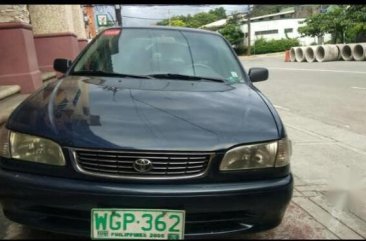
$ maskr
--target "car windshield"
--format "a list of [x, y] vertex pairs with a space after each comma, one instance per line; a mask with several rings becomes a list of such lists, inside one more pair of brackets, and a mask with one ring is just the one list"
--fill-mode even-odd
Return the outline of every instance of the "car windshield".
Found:
[[78, 72], [82, 73], [90, 72], [103, 73], [118, 73], [127, 75], [150, 76], [172, 76], [181, 75], [203, 77], [214, 79], [219, 79], [229, 83], [245, 82], [240, 64], [235, 58], [233, 53], [228, 45], [221, 36], [213, 34], [192, 31], [161, 29], [131, 29], [109, 29], [103, 32], [87, 50], [81, 57], [76, 64], [71, 74]]

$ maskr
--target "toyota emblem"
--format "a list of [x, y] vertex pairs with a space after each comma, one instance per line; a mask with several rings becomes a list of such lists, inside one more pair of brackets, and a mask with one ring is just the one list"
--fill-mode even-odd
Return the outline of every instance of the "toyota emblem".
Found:
[[143, 173], [147, 172], [151, 170], [153, 166], [152, 167], [152, 162], [148, 159], [137, 159], [133, 164], [134, 169], [138, 172]]

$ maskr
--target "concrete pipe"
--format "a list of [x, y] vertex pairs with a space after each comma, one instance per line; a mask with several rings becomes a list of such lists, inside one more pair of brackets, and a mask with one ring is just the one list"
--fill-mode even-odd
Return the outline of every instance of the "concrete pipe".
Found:
[[342, 47], [341, 52], [342, 59], [346, 61], [350, 61], [354, 60], [352, 50], [354, 48], [355, 44], [347, 44]]
[[305, 58], [307, 62], [314, 62], [316, 61], [315, 54], [315, 50], [317, 46], [309, 46], [305, 48]]
[[339, 51], [336, 45], [318, 45], [315, 51], [315, 56], [317, 61], [319, 62], [334, 61], [338, 59], [338, 55]]
[[359, 43], [357, 44], [356, 44], [352, 50], [353, 50], [352, 53], [353, 56], [356, 61], [361, 61], [365, 60], [366, 56], [366, 43]]
[[292, 62], [296, 62], [296, 59], [295, 54], [296, 56], [295, 52], [298, 47], [291, 47], [290, 50], [290, 61]]
[[346, 44], [336, 44], [337, 47], [339, 52], [338, 53], [338, 60], [343, 60], [341, 53], [342, 49]]
[[296, 47], [295, 54], [295, 58], [297, 62], [302, 62], [306, 61], [305, 56], [305, 48], [307, 47], [298, 47], [297, 49]]

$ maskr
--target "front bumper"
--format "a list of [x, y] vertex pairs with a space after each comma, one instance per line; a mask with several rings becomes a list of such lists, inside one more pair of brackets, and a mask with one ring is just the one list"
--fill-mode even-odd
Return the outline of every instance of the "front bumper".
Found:
[[207, 184], [126, 184], [107, 182], [98, 182], [75, 180], [14, 172], [7, 171], [0, 169], [0, 199], [5, 215], [11, 220], [36, 228], [62, 233], [83, 236], [90, 236], [90, 209], [95, 208], [116, 208], [181, 209], [186, 211], [186, 238], [217, 236], [269, 229], [279, 225], [292, 195], [293, 185], [293, 179], [291, 174], [286, 177], [260, 181], [251, 181], [231, 183]]

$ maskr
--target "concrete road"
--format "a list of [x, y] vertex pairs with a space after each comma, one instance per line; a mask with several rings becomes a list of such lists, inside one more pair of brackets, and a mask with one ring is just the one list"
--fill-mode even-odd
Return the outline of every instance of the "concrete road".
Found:
[[282, 224], [273, 230], [256, 234], [243, 236], [251, 238], [329, 239], [366, 239], [366, 83], [366, 62], [347, 62], [343, 61], [320, 63], [302, 63], [284, 62], [284, 54], [272, 54], [240, 58], [247, 71], [251, 67], [265, 67], [269, 69], [270, 76], [268, 81], [255, 83], [256, 87], [262, 91], [271, 101], [279, 112], [293, 143], [293, 152], [291, 164], [295, 179], [295, 190], [293, 199]]
[[313, 63], [283, 62], [283, 55], [274, 54], [269, 56], [251, 57], [241, 58], [244, 67], [247, 71], [250, 67], [267, 67], [270, 73], [270, 77], [268, 81], [256, 84], [271, 100], [274, 104], [286, 110], [329, 124], [360, 134], [366, 135], [366, 126], [362, 120], [366, 120], [366, 62], [346, 61], [340, 61], [317, 63]]
[[[271, 100], [279, 112], [293, 143], [293, 151], [291, 166], [295, 179], [295, 188], [293, 198], [285, 215], [283, 222], [276, 228], [261, 233], [242, 235], [237, 239], [366, 239], [366, 124], [366, 62], [354, 62], [302, 63], [283, 63], [283, 53], [265, 56], [243, 57], [241, 61], [247, 70], [251, 67], [267, 67], [270, 72], [270, 80], [254, 84]], [[15, 239], [44, 238], [64, 238], [70, 239], [77, 238], [33, 230], [11, 222], [0, 214], [0, 238]]]

